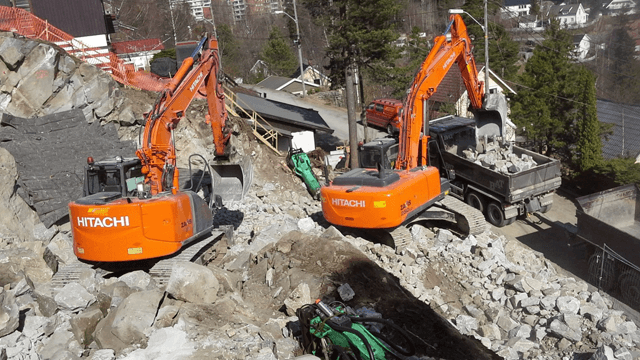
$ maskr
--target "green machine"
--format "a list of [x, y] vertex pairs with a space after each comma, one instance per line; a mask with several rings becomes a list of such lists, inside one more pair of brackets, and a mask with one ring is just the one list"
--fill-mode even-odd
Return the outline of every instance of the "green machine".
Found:
[[[414, 354], [415, 350], [407, 333], [389, 321], [378, 317], [366, 317], [358, 316], [351, 308], [341, 305], [334, 307], [329, 307], [318, 299], [315, 304], [302, 306], [296, 313], [301, 324], [301, 342], [305, 352], [325, 359], [342, 360], [353, 360], [357, 359], [372, 360], [403, 359]], [[403, 344], [408, 350], [392, 342], [380, 332], [375, 329], [386, 327], [400, 334], [404, 339]], [[379, 326], [370, 326], [375, 323]]]
[[292, 168], [295, 174], [302, 178], [312, 196], [316, 199], [319, 195], [320, 185], [312, 170], [311, 163], [307, 154], [302, 151], [302, 149], [290, 149], [288, 154], [287, 161], [288, 165]]

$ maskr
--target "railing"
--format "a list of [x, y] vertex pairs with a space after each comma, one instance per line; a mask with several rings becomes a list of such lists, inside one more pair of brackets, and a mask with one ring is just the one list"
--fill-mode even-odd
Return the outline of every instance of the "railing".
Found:
[[135, 88], [153, 91], [161, 91], [167, 81], [150, 73], [144, 72], [136, 72], [132, 64], [127, 64], [115, 54], [106, 50], [88, 46], [65, 32], [53, 26], [46, 21], [41, 19], [29, 12], [18, 8], [0, 6], [0, 31], [6, 31], [15, 33], [31, 39], [37, 39], [54, 43], [82, 61], [95, 65], [110, 73], [114, 79], [121, 84]]
[[279, 155], [282, 155], [278, 149], [278, 140], [281, 135], [278, 131], [254, 110], [250, 108], [247, 104], [239, 104], [236, 99], [235, 93], [225, 86], [225, 96], [231, 105], [226, 106], [227, 110], [234, 116], [241, 117], [235, 110], [236, 108], [250, 118], [250, 126], [251, 124], [253, 134], [266, 145]]

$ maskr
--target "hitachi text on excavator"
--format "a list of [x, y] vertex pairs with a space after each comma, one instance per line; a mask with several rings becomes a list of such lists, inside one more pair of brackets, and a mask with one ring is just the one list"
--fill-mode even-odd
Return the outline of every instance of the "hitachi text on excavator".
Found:
[[[70, 221], [72, 227], [74, 252], [78, 258], [89, 261], [104, 262], [129, 261], [161, 257], [173, 254], [189, 243], [212, 231], [213, 225], [212, 207], [221, 193], [237, 201], [247, 192], [251, 177], [251, 165], [246, 158], [239, 162], [233, 163], [233, 150], [228, 142], [232, 134], [228, 126], [222, 83], [222, 73], [217, 41], [205, 35], [191, 56], [185, 59], [174, 77], [160, 94], [151, 112], [145, 116], [145, 125], [140, 148], [136, 152], [137, 157], [125, 158], [120, 156], [96, 162], [89, 156], [85, 170], [83, 197], [69, 204]], [[199, 185], [188, 189], [181, 189], [181, 180], [177, 166], [174, 130], [183, 117], [188, 106], [198, 94], [206, 97], [208, 108], [207, 121], [211, 126], [215, 148], [215, 160], [221, 160], [223, 164], [210, 164], [203, 156], [195, 154], [205, 165], [200, 177], [190, 174], [189, 183]], [[213, 186], [202, 186], [206, 177]], [[204, 194], [207, 200], [198, 195], [198, 191]]]

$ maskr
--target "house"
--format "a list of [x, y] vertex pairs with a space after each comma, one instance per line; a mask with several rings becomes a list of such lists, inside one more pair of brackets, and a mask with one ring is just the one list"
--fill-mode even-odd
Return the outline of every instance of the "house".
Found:
[[[295, 79], [285, 77], [277, 76], [270, 76], [265, 79], [256, 85], [258, 85], [270, 89], [281, 91], [285, 91], [295, 95], [299, 95], [302, 94], [302, 84], [299, 78]], [[308, 93], [311, 88], [319, 88], [320, 85], [311, 82], [305, 81], [305, 91]]]
[[602, 154], [604, 159], [611, 159], [619, 157], [623, 157], [627, 158], [631, 157], [636, 158], [640, 153], [640, 106], [626, 105], [603, 100], [597, 100], [597, 115], [600, 122], [614, 125], [612, 129], [613, 134], [605, 137], [602, 142]]
[[164, 50], [164, 46], [160, 39], [146, 39], [142, 40], [136, 40], [120, 42], [115, 42], [111, 44], [114, 53], [120, 58], [126, 62], [134, 65], [136, 71], [140, 69], [146, 70], [150, 70], [150, 62], [154, 55], [158, 53], [162, 50]]
[[212, 19], [211, 6], [211, 0], [171, 0], [171, 6], [174, 7], [180, 3], [187, 3], [190, 7], [193, 17], [198, 21], [206, 19]]
[[[31, 12], [38, 17], [46, 21], [57, 28], [73, 36], [78, 41], [92, 50], [95, 54], [93, 58], [87, 59], [89, 63], [96, 65], [109, 62], [108, 56], [106, 55], [109, 50], [110, 34], [115, 32], [113, 26], [112, 19], [110, 16], [106, 16], [102, 0], [30, 0], [29, 3]], [[68, 51], [68, 44], [60, 43], [56, 44]], [[104, 52], [104, 57], [98, 56]]]
[[636, 2], [632, 0], [613, 0], [603, 7], [608, 10], [610, 14], [633, 13], [635, 12], [634, 9], [636, 5]]
[[[285, 152], [292, 147], [303, 147], [302, 144], [295, 144], [296, 138], [300, 136], [307, 139], [302, 140], [309, 149], [315, 149], [315, 135], [319, 132], [330, 134], [334, 132], [327, 124], [317, 111], [310, 108], [305, 108], [282, 102], [267, 99], [262, 97], [258, 94], [254, 95], [237, 92], [236, 94], [237, 106], [242, 108], [247, 113], [260, 115], [268, 124], [264, 130], [269, 131], [275, 130], [278, 134], [277, 145], [277, 150]], [[311, 133], [310, 139], [304, 135]]]
[[[311, 82], [319, 86], [325, 87], [329, 87], [331, 84], [330, 78], [323, 74], [319, 71], [315, 67], [308, 64], [303, 65], [304, 73], [304, 78], [305, 84]], [[300, 79], [300, 70], [299, 68], [290, 76], [295, 79]]]
[[504, 5], [501, 11], [502, 18], [511, 18], [525, 16], [530, 15], [531, 7], [531, 0], [505, 0]]
[[584, 60], [586, 57], [591, 47], [592, 40], [586, 33], [581, 35], [574, 35], [573, 37], [574, 51], [574, 55], [577, 60]]
[[546, 18], [554, 17], [559, 20], [560, 24], [569, 27], [579, 27], [587, 23], [588, 15], [581, 3], [577, 4], [564, 4], [564, 3], [560, 5], [555, 5], [551, 6], [547, 14]]

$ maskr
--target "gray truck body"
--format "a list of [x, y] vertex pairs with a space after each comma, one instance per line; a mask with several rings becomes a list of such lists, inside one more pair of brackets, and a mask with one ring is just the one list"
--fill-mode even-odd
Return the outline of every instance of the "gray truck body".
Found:
[[[455, 170], [455, 178], [452, 182], [452, 193], [464, 198], [470, 191], [474, 191], [502, 204], [507, 219], [529, 212], [539, 211], [541, 208], [550, 206], [553, 200], [553, 194], [561, 184], [561, 174], [559, 161], [531, 151], [513, 145], [511, 151], [520, 158], [524, 153], [534, 159], [538, 165], [527, 170], [506, 174], [484, 166], [463, 156], [462, 151], [469, 148], [479, 146], [475, 131], [475, 120], [450, 116], [430, 121], [429, 128], [431, 137], [438, 145], [445, 168]], [[434, 154], [433, 147], [429, 153]]]
[[602, 249], [606, 246], [635, 266], [640, 266], [640, 253], [638, 249], [640, 245], [640, 192], [635, 184], [622, 186], [597, 193], [577, 198], [579, 206], [576, 211], [577, 219], [577, 236], [583, 240]]

